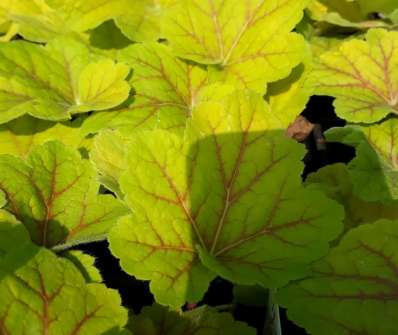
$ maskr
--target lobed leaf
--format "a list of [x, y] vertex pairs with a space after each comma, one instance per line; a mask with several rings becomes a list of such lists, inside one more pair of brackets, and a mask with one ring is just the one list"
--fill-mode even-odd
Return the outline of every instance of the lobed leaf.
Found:
[[326, 252], [328, 243], [339, 234], [342, 212], [340, 207], [317, 191], [307, 190], [301, 186], [300, 173], [302, 167], [300, 160], [303, 153], [299, 145], [286, 138], [280, 128], [280, 122], [260, 97], [253, 93], [236, 92], [231, 96], [227, 96], [220, 100], [209, 100], [200, 104], [194, 112], [192, 120], [184, 136], [160, 130], [139, 133], [133, 136], [128, 155], [128, 167], [120, 179], [121, 188], [127, 204], [133, 211], [133, 215], [121, 219], [109, 235], [110, 247], [113, 254], [120, 258], [123, 269], [138, 278], [151, 281], [151, 289], [159, 303], [180, 306], [186, 301], [196, 301], [201, 298], [211, 279], [217, 274], [240, 284], [260, 284], [266, 287], [277, 287], [285, 284], [288, 280], [302, 276], [306, 271], [306, 265]]
[[390, 114], [398, 114], [398, 87], [397, 74], [398, 52], [396, 48], [398, 41], [398, 32], [390, 32], [380, 29], [371, 29], [366, 36], [366, 41], [355, 39], [342, 43], [339, 48], [323, 54], [318, 65], [314, 70], [309, 81], [309, 85], [315, 88], [315, 94], [335, 96], [337, 98], [335, 102], [336, 112], [340, 117], [352, 122], [374, 123], [381, 120]]
[[211, 67], [213, 80], [229, 81], [240, 88], [249, 88], [264, 94], [267, 83], [281, 79], [287, 76], [293, 68], [300, 63], [304, 55], [305, 45], [302, 36], [290, 32], [300, 20], [303, 14], [303, 10], [309, 1], [305, 0], [269, 0], [232, 1], [212, 0], [201, 1], [195, 0], [184, 0], [179, 2], [168, 11], [164, 23], [164, 34], [173, 49], [178, 56], [203, 64], [215, 65]]
[[101, 334], [112, 329], [124, 326], [127, 320], [127, 312], [121, 306], [120, 298], [116, 291], [107, 288], [101, 284], [86, 284], [83, 277], [70, 261], [57, 257], [48, 250], [41, 249], [26, 265], [20, 268], [14, 273], [8, 275], [0, 281], [0, 294], [2, 303], [0, 305], [0, 329], [3, 334], [21, 335], [26, 334], [46, 334], [50, 335], [63, 334], [73, 335], [82, 334]]
[[121, 104], [128, 96], [130, 88], [125, 80], [130, 70], [124, 64], [117, 64], [108, 59], [104, 59], [91, 53], [89, 49], [83, 42], [71, 37], [62, 37], [49, 43], [45, 47], [23, 41], [16, 41], [0, 45], [0, 123], [5, 123], [26, 114], [42, 119], [53, 120], [65, 120], [70, 118], [71, 114], [88, 112], [94, 110], [104, 110]]
[[344, 237], [339, 246], [333, 249], [326, 258], [314, 264], [313, 269], [313, 276], [288, 286], [279, 291], [278, 299], [282, 305], [288, 308], [288, 316], [296, 323], [306, 328], [312, 335], [342, 335], [355, 334], [378, 335], [389, 335], [398, 334], [396, 326], [398, 311], [398, 255], [396, 245], [398, 234], [398, 221], [382, 221], [361, 226], [351, 231]]
[[135, 334], [146, 335], [219, 335], [223, 334], [240, 335], [255, 335], [255, 330], [249, 327], [242, 322], [233, 320], [232, 316], [228, 313], [219, 313], [215, 310], [206, 306], [201, 307], [189, 312], [179, 313], [169, 310], [165, 307], [154, 305], [150, 307], [145, 307], [141, 313], [132, 317], [130, 328]]
[[0, 188], [6, 195], [8, 201], [7, 210], [14, 214], [27, 227], [33, 241], [40, 245], [50, 247], [64, 243], [73, 244], [92, 239], [106, 233], [119, 217], [127, 213], [125, 207], [110, 195], [97, 195], [99, 186], [94, 169], [90, 163], [81, 159], [77, 152], [66, 147], [59, 142], [48, 142], [41, 146], [36, 146], [29, 155], [26, 161], [14, 156], [6, 155], [0, 155], [0, 168], [2, 172], [0, 179]]
[[123, 14], [129, 3], [125, 0], [23, 0], [3, 0], [0, 6], [0, 13], [13, 22], [17, 23], [19, 27], [19, 32], [25, 39], [38, 42], [46, 42], [60, 35], [64, 35], [72, 32], [81, 33], [98, 26], [102, 23]]

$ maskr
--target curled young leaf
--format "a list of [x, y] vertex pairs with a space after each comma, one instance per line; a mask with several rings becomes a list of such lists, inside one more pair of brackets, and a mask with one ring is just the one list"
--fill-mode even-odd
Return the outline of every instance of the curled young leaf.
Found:
[[232, 281], [244, 284], [260, 284], [267, 287], [277, 287], [306, 273], [306, 265], [326, 252], [329, 242], [339, 234], [343, 214], [340, 206], [316, 191], [308, 190], [301, 186], [300, 173], [302, 166], [300, 162], [303, 152], [298, 144], [286, 137], [280, 127], [280, 122], [260, 96], [246, 92], [237, 92], [218, 101], [210, 100], [199, 105], [184, 136], [160, 130], [145, 132], [133, 136], [128, 156], [128, 167], [120, 179], [126, 202], [133, 212], [131, 216], [123, 218], [112, 230], [109, 236], [111, 250], [119, 258], [125, 271], [139, 278], [151, 281], [151, 289], [159, 303], [180, 306], [186, 301], [199, 300], [213, 277], [218, 274]]

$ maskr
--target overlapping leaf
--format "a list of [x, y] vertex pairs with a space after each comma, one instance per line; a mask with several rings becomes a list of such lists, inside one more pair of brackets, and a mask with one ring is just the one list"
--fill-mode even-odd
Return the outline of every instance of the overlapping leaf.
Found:
[[182, 313], [171, 311], [164, 307], [157, 305], [144, 308], [140, 315], [132, 317], [130, 328], [134, 334], [145, 335], [219, 335], [223, 334], [240, 335], [255, 335], [255, 330], [249, 327], [242, 322], [235, 321], [229, 313], [220, 313], [215, 310], [205, 306], [198, 308], [193, 311]]
[[0, 154], [9, 154], [19, 156], [26, 156], [35, 145], [39, 145], [52, 140], [58, 140], [69, 147], [78, 149], [84, 145], [84, 136], [79, 127], [81, 123], [79, 120], [73, 122], [57, 123], [36, 119], [27, 115], [4, 124], [0, 125]]
[[329, 132], [328, 138], [339, 140], [347, 144], [356, 146], [357, 153], [356, 157], [349, 165], [350, 174], [354, 185], [354, 189], [356, 194], [363, 199], [371, 201], [387, 201], [393, 199], [398, 200], [398, 171], [397, 162], [398, 152], [397, 139], [398, 119], [392, 118], [380, 124], [363, 127], [354, 127], [346, 129], [343, 131], [334, 130]]
[[391, 113], [398, 114], [398, 66], [398, 32], [390, 32], [380, 29], [374, 29], [368, 31], [366, 41], [355, 39], [343, 43], [338, 50], [334, 49], [322, 55], [319, 64], [313, 72], [309, 84], [314, 87], [317, 94], [331, 95], [337, 98], [335, 104], [337, 114], [341, 117], [353, 122], [373, 123], [382, 119]]
[[0, 294], [1, 298], [0, 311], [0, 330], [2, 334], [10, 334], [14, 335], [31, 334], [55, 335], [62, 334], [72, 335], [83, 334], [100, 334], [124, 326], [127, 320], [127, 312], [121, 306], [120, 298], [115, 290], [107, 289], [103, 284], [86, 284], [84, 278], [69, 260], [58, 258], [48, 250], [42, 249], [27, 264], [8, 276], [4, 277], [0, 284]]
[[53, 41], [44, 47], [23, 41], [17, 41], [0, 45], [0, 123], [4, 123], [25, 114], [29, 114], [38, 118], [50, 120], [65, 120], [71, 117], [71, 114], [106, 109], [117, 106], [125, 100], [128, 96], [130, 88], [125, 79], [130, 71], [128, 67], [122, 64], [116, 64], [112, 61], [92, 54], [86, 45], [72, 37], [62, 37]]
[[52, 246], [62, 243], [77, 243], [95, 238], [107, 232], [110, 227], [114, 224], [118, 217], [126, 213], [125, 207], [110, 195], [97, 195], [99, 186], [94, 169], [90, 163], [81, 159], [78, 152], [67, 148], [59, 142], [48, 142], [44, 145], [35, 147], [31, 152], [26, 161], [14, 156], [6, 155], [0, 155], [0, 168], [2, 172], [0, 178], [0, 188], [6, 195], [8, 203], [6, 208], [25, 224], [30, 233], [32, 238], [37, 244], [45, 246]]
[[345, 210], [345, 232], [360, 225], [374, 222], [382, 218], [394, 220], [398, 218], [398, 201], [385, 202], [381, 201], [375, 202], [363, 201], [354, 191], [354, 187], [351, 175], [347, 166], [343, 164], [335, 164], [321, 169], [315, 173], [309, 175], [307, 179], [307, 183], [319, 188], [325, 192], [330, 198], [334, 199], [344, 206]]
[[58, 36], [72, 32], [80, 33], [96, 27], [105, 21], [118, 16], [124, 13], [128, 5], [128, 1], [124, 0], [3, 0], [0, 5], [0, 13], [3, 12], [3, 15], [11, 21], [17, 23], [19, 27], [19, 33], [26, 39], [39, 42], [46, 42]]
[[164, 25], [164, 33], [174, 51], [181, 57], [203, 64], [213, 64], [213, 80], [227, 80], [242, 88], [249, 88], [264, 93], [267, 83], [281, 79], [287, 76], [293, 67], [299, 64], [302, 59], [305, 48], [302, 36], [290, 32], [300, 20], [305, 7], [309, 1], [305, 0], [266, 0], [236, 1], [208, 0], [204, 1], [192, 0], [183, 0], [169, 10]]
[[314, 335], [342, 335], [355, 334], [378, 335], [391, 335], [398, 334], [397, 324], [398, 320], [398, 254], [396, 246], [398, 235], [398, 221], [380, 221], [374, 224], [360, 226], [346, 235], [339, 246], [332, 250], [328, 256], [314, 265], [312, 277], [291, 285], [279, 291], [279, 300], [288, 310], [289, 317]]
[[[159, 303], [177, 306], [187, 301], [199, 300], [216, 273], [233, 281], [245, 284], [257, 283], [270, 287], [282, 286], [289, 280], [303, 275], [307, 263], [321, 256], [327, 250], [327, 242], [337, 236], [341, 228], [342, 210], [338, 205], [318, 192], [305, 189], [301, 186], [300, 176], [302, 151], [299, 145], [285, 137], [278, 120], [259, 96], [245, 92], [236, 93], [219, 101], [209, 101], [201, 104], [195, 112], [185, 137], [159, 130], [138, 134], [133, 138], [128, 157], [128, 168], [121, 178], [121, 187], [127, 203], [133, 211], [133, 216], [123, 218], [111, 232], [109, 238], [112, 252], [121, 259], [123, 269], [141, 279], [151, 280], [151, 289]], [[215, 272], [210, 274], [200, 262]]]

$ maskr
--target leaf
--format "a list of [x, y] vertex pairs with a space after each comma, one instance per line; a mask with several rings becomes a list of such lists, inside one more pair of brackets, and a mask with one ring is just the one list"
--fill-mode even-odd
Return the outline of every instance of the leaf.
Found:
[[138, 42], [149, 41], [156, 41], [163, 37], [161, 31], [161, 24], [164, 14], [165, 9], [172, 5], [177, 1], [175, 0], [142, 0], [138, 1], [134, 0], [130, 0], [126, 9], [125, 13], [117, 17], [115, 21], [117, 25], [121, 30], [130, 40]]
[[95, 267], [95, 263], [96, 259], [93, 256], [86, 254], [79, 250], [68, 250], [63, 256], [72, 262], [75, 266], [81, 273], [85, 279], [87, 283], [100, 283], [103, 281], [102, 276], [99, 270]]
[[22, 117], [4, 124], [0, 125], [0, 154], [9, 154], [19, 156], [26, 156], [35, 145], [39, 145], [52, 140], [58, 140], [70, 147], [78, 149], [83, 146], [84, 138], [79, 127], [81, 122], [79, 120], [72, 122], [57, 123], [36, 119], [30, 116], [26, 115]]
[[353, 181], [347, 166], [341, 163], [325, 167], [314, 173], [310, 174], [307, 178], [306, 182], [310, 185], [324, 191], [329, 197], [337, 201], [344, 206], [345, 212], [345, 232], [360, 225], [367, 223], [371, 223], [383, 218], [393, 220], [398, 219], [398, 213], [397, 209], [398, 201], [382, 202], [384, 201], [372, 202], [362, 200], [354, 191]]
[[134, 103], [126, 111], [117, 111], [128, 123], [135, 128], [141, 127], [146, 128], [160, 127], [161, 128], [179, 128], [184, 127], [187, 118], [191, 116], [193, 109], [197, 103], [199, 93], [207, 82], [207, 72], [201, 68], [184, 62], [173, 56], [169, 48], [163, 45], [154, 43], [136, 44], [120, 52], [119, 60], [125, 62], [134, 69], [134, 74], [130, 82], [136, 92]]
[[[204, 102], [197, 107], [185, 136], [158, 130], [136, 134], [132, 139], [128, 155], [128, 167], [120, 179], [121, 187], [126, 202], [133, 212], [131, 216], [122, 218], [109, 234], [111, 252], [121, 260], [121, 265], [124, 270], [140, 279], [151, 280], [150, 288], [159, 303], [179, 307], [186, 301], [196, 301], [201, 298], [212, 278], [217, 274], [236, 283], [251, 285], [257, 283], [267, 287], [277, 287], [306, 273], [306, 265], [326, 252], [328, 241], [339, 235], [342, 210], [339, 206], [318, 192], [305, 189], [301, 186], [300, 174], [303, 149], [297, 144], [285, 137], [278, 121], [260, 95], [247, 92], [236, 92], [231, 96], [227, 96], [223, 99]], [[200, 262], [215, 272], [210, 274]]]
[[398, 90], [397, 73], [398, 51], [395, 47], [398, 42], [398, 33], [377, 29], [368, 30], [366, 41], [355, 39], [342, 43], [338, 50], [333, 50], [322, 55], [319, 64], [314, 70], [309, 81], [309, 85], [315, 87], [315, 93], [321, 95], [336, 96], [335, 106], [337, 115], [351, 122], [373, 123], [381, 120], [391, 113], [398, 114]]
[[99, 26], [91, 31], [90, 32], [90, 36], [89, 41], [91, 46], [104, 50], [109, 51], [109, 49], [113, 49], [118, 50], [122, 49], [126, 47], [132, 43], [128, 38], [124, 36], [120, 30], [115, 24], [113, 20], [109, 21], [106, 21]]
[[59, 36], [74, 32], [81, 33], [98, 26], [102, 23], [124, 13], [128, 2], [124, 0], [87, 0], [83, 1], [69, 0], [3, 0], [0, 6], [0, 13], [3, 11], [6, 17], [19, 25], [19, 32], [25, 39], [38, 42], [46, 42]]
[[255, 330], [249, 327], [242, 322], [233, 320], [232, 316], [228, 313], [219, 313], [215, 310], [206, 306], [200, 307], [192, 311], [183, 313], [179, 313], [169, 310], [165, 307], [157, 305], [149, 307], [144, 307], [143, 311], [138, 315], [133, 316], [130, 324], [130, 328], [135, 334], [146, 335], [219, 335], [223, 334], [240, 335], [255, 335]]
[[398, 295], [398, 257], [396, 245], [398, 233], [398, 221], [382, 221], [373, 224], [361, 226], [349, 232], [344, 238], [339, 246], [333, 249], [325, 259], [316, 263], [313, 267], [313, 276], [288, 286], [279, 291], [278, 299], [282, 305], [288, 308], [288, 317], [299, 325], [306, 328], [308, 332], [314, 335], [346, 335], [350, 334], [389, 335], [397, 334]]
[[184, 0], [171, 8], [166, 15], [163, 31], [172, 48], [178, 56], [203, 64], [215, 65], [212, 68], [213, 80], [228, 81], [240, 88], [249, 88], [264, 94], [267, 83], [281, 79], [289, 75], [290, 71], [301, 62], [305, 51], [305, 45], [302, 36], [290, 32], [302, 18], [303, 10], [310, 1], [304, 0], [253, 0], [245, 2], [237, 1], [207, 0], [203, 1], [193, 0]]
[[70, 118], [71, 114], [82, 113], [94, 110], [102, 110], [117, 106], [127, 98], [130, 90], [128, 83], [124, 80], [130, 71], [124, 64], [116, 64], [111, 60], [102, 58], [91, 53], [86, 45], [73, 37], [62, 37], [49, 43], [45, 47], [23, 41], [16, 41], [0, 45], [0, 123], [5, 123], [25, 114], [29, 114], [38, 118], [50, 120], [65, 120]]
[[398, 8], [398, 3], [394, 0], [381, 0], [377, 1], [367, 0], [356, 0], [360, 5], [361, 9], [363, 13], [372, 13], [376, 12], [386, 14], [388, 14]]
[[2, 301], [0, 308], [0, 328], [3, 334], [21, 335], [26, 334], [101, 334], [113, 328], [124, 326], [127, 320], [127, 312], [121, 306], [120, 298], [116, 291], [107, 288], [101, 284], [86, 284], [83, 277], [70, 261], [57, 257], [48, 250], [41, 249], [39, 253], [23, 267], [3, 279], [0, 283], [0, 294]]
[[94, 169], [90, 163], [81, 159], [76, 151], [68, 148], [59, 142], [48, 142], [41, 146], [36, 146], [29, 155], [26, 161], [16, 157], [7, 155], [0, 155], [0, 169], [2, 173], [0, 177], [0, 188], [7, 196], [8, 204], [6, 208], [18, 218], [29, 230], [32, 240], [40, 245], [50, 247], [60, 244], [77, 244], [94, 238], [107, 233], [108, 229], [115, 223], [118, 217], [126, 214], [126, 208], [110, 195], [97, 195], [99, 186]]
[[127, 167], [127, 148], [130, 142], [130, 138], [117, 131], [104, 130], [95, 137], [94, 144], [90, 154], [90, 159], [95, 165], [100, 176], [99, 179], [100, 183], [110, 190], [117, 194], [119, 198], [123, 198], [123, 195], [120, 189], [119, 182], [120, 177]]
[[369, 126], [348, 128], [345, 133], [341, 134], [337, 131], [330, 131], [327, 138], [338, 138], [344, 143], [355, 146], [357, 153], [356, 157], [349, 165], [350, 174], [354, 185], [354, 191], [360, 198], [370, 201], [381, 201], [398, 200], [398, 194], [397, 182], [398, 178], [398, 168], [397, 161], [398, 153], [397, 138], [398, 120], [393, 118], [380, 124]]
[[258, 285], [253, 286], [239, 285], [234, 285], [233, 290], [234, 302], [240, 304], [249, 306], [264, 307], [268, 305], [269, 299], [268, 294], [269, 296], [269, 291]]

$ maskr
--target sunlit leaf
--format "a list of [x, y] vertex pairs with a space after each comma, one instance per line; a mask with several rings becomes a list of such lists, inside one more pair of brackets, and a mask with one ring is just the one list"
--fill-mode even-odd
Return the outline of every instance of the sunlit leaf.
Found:
[[96, 259], [93, 256], [86, 254], [79, 250], [71, 250], [66, 252], [61, 256], [63, 256], [72, 262], [81, 273], [85, 279], [87, 283], [100, 283], [103, 281], [102, 276], [99, 270], [95, 267], [95, 263]]
[[0, 7], [0, 15], [2, 14], [10, 20], [18, 24], [19, 28], [19, 33], [26, 39], [39, 42], [43, 42], [48, 41], [58, 36], [72, 32], [80, 33], [96, 27], [105, 21], [118, 16], [125, 12], [128, 2], [125, 0], [21, 0], [2, 0]]
[[346, 235], [339, 246], [332, 250], [325, 259], [316, 263], [313, 267], [313, 276], [288, 286], [279, 291], [279, 300], [283, 306], [288, 307], [288, 316], [297, 323], [308, 330], [311, 335], [341, 335], [356, 334], [379, 335], [392, 335], [398, 333], [396, 325], [398, 321], [398, 254], [396, 246], [398, 234], [398, 221], [380, 221], [373, 224], [360, 226]]
[[26, 161], [14, 156], [6, 155], [0, 155], [0, 168], [2, 172], [0, 178], [0, 188], [6, 195], [8, 203], [6, 209], [15, 215], [29, 230], [32, 240], [40, 245], [49, 246], [65, 243], [78, 243], [105, 233], [116, 221], [118, 217], [126, 213], [125, 207], [110, 195], [97, 195], [99, 186], [93, 166], [87, 161], [81, 159], [79, 154], [75, 150], [69, 149], [59, 142], [48, 142], [41, 146], [36, 146], [29, 155]]
[[[133, 214], [120, 220], [109, 236], [111, 250], [120, 260], [124, 270], [140, 279], [151, 280], [151, 289], [159, 303], [180, 306], [186, 301], [199, 301], [215, 273], [235, 282], [245, 284], [259, 284], [269, 287], [277, 287], [285, 284], [288, 280], [302, 276], [305, 272], [306, 264], [326, 253], [328, 241], [335, 238], [341, 229], [342, 210], [339, 206], [316, 191], [308, 190], [302, 187], [300, 178], [302, 150], [298, 144], [286, 138], [278, 120], [261, 97], [251, 93], [236, 92], [218, 101], [208, 101], [197, 107], [185, 136], [158, 130], [140, 133], [133, 136], [128, 155], [128, 167], [121, 178], [121, 189]], [[202, 263], [214, 272], [209, 273]]]
[[302, 36], [290, 32], [302, 17], [304, 7], [310, 2], [306, 0], [277, 0], [225, 1], [219, 0], [213, 1], [185, 0], [180, 2], [169, 10], [164, 25], [164, 33], [174, 51], [178, 56], [204, 64], [213, 64], [212, 70], [213, 80], [229, 81], [237, 86], [256, 90], [261, 93], [265, 92], [267, 83], [281, 79], [287, 76], [293, 68], [302, 60], [305, 47]]
[[70, 118], [72, 114], [107, 109], [118, 105], [124, 101], [128, 96], [130, 88], [125, 80], [130, 70], [126, 65], [116, 64], [111, 60], [102, 58], [91, 53], [86, 45], [71, 37], [62, 37], [53, 41], [44, 47], [23, 41], [16, 41], [0, 45], [0, 123], [4, 123], [25, 114], [29, 114], [38, 118], [50, 120], [65, 120]]
[[41, 249], [34, 258], [14, 273], [7, 275], [0, 283], [0, 294], [1, 298], [0, 311], [0, 328], [3, 334], [21, 335], [26, 334], [102, 334], [109, 330], [124, 326], [127, 320], [127, 311], [122, 308], [120, 298], [116, 291], [107, 288], [101, 284], [86, 284], [82, 275], [69, 260], [58, 258], [48, 250]]
[[380, 29], [375, 29], [368, 32], [366, 41], [355, 39], [342, 43], [339, 48], [323, 54], [318, 65], [313, 72], [309, 84], [314, 87], [317, 94], [336, 96], [335, 106], [337, 114], [341, 117], [353, 122], [373, 123], [382, 119], [391, 113], [398, 114], [398, 47], [398, 32], [390, 32]]

